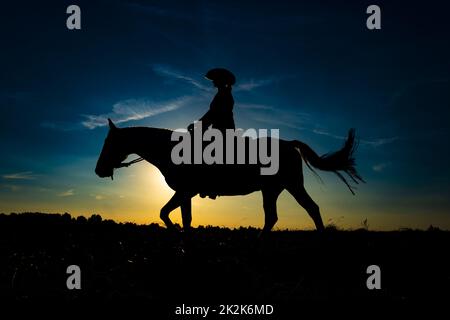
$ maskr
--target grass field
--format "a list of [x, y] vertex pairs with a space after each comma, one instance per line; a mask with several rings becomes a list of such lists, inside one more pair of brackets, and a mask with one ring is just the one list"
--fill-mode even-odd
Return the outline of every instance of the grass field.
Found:
[[[427, 299], [449, 300], [450, 264], [448, 257], [450, 240], [450, 232], [433, 229], [425, 231], [404, 230], [389, 232], [376, 232], [364, 230], [340, 231], [330, 227], [323, 235], [312, 231], [276, 231], [263, 241], [257, 238], [259, 230], [244, 228], [235, 230], [213, 227], [201, 227], [194, 229], [191, 236], [169, 234], [165, 229], [155, 224], [144, 226], [103, 221], [100, 216], [73, 219], [69, 215], [26, 214], [0, 215], [0, 294], [3, 301], [52, 299], [56, 301], [84, 301], [89, 300], [108, 301], [128, 299], [157, 303], [161, 307], [171, 308], [178, 303], [265, 303], [290, 305], [312, 301], [411, 301]], [[381, 268], [381, 290], [367, 290], [367, 266], [375, 264]], [[66, 286], [68, 265], [78, 265], [81, 269], [81, 290], [68, 290]]]

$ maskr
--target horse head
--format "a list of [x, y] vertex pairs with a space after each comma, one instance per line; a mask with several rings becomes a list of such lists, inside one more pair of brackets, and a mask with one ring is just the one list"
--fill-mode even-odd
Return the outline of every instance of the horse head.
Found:
[[122, 162], [126, 159], [128, 155], [123, 149], [123, 145], [120, 138], [120, 129], [116, 127], [114, 123], [108, 118], [109, 126], [109, 131], [104, 143], [102, 150], [96, 165], [95, 172], [98, 176], [102, 178], [109, 177], [113, 178], [114, 169], [120, 167]]

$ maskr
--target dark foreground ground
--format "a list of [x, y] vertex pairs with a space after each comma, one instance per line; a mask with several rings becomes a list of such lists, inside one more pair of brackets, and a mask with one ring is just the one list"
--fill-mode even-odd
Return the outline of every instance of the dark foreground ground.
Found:
[[[366, 230], [350, 231], [329, 230], [321, 235], [311, 231], [274, 231], [266, 241], [257, 241], [258, 230], [245, 228], [237, 230], [209, 227], [195, 229], [189, 239], [173, 235], [157, 225], [141, 226], [104, 221], [98, 216], [74, 219], [68, 215], [14, 214], [0, 216], [0, 301], [107, 301], [126, 300], [141, 301], [151, 308], [158, 308], [171, 314], [178, 305], [261, 304], [274, 304], [279, 309], [302, 305], [312, 301], [373, 302], [395, 302], [432, 300], [450, 301], [450, 270], [449, 255], [450, 233], [433, 229], [426, 231], [371, 232]], [[66, 270], [69, 265], [78, 265], [81, 269], [81, 290], [68, 290], [66, 286], [67, 275]], [[369, 265], [378, 265], [381, 269], [381, 290], [368, 290], [366, 285], [367, 275], [366, 270]]]

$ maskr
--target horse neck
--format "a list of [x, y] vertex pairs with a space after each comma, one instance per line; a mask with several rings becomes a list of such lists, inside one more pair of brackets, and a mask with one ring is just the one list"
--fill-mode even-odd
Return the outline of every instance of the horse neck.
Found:
[[127, 154], [136, 154], [154, 165], [158, 167], [164, 166], [170, 159], [171, 131], [166, 129], [142, 127], [135, 127], [131, 128], [122, 128], [122, 145]]

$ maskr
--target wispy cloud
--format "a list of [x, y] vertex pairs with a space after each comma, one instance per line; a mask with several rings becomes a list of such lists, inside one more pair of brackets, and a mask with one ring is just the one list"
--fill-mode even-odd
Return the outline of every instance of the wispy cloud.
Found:
[[[268, 111], [276, 110], [274, 107], [262, 104], [238, 104], [240, 108], [252, 110], [259, 113], [252, 116], [253, 120], [264, 123], [281, 127], [285, 127], [297, 130], [306, 130], [318, 135], [326, 136], [338, 140], [346, 140], [348, 136], [339, 135], [332, 133], [321, 127], [312, 128], [307, 124], [314, 123], [314, 119], [311, 119], [311, 114], [300, 112], [277, 112], [277, 116], [273, 117], [264, 113]], [[398, 135], [393, 137], [370, 139], [359, 139], [359, 144], [374, 147], [378, 147], [390, 144], [401, 139]]]
[[6, 179], [17, 180], [33, 180], [37, 178], [37, 176], [35, 173], [34, 175], [32, 171], [24, 171], [26, 172], [21, 172], [8, 174], [2, 175], [2, 178]]
[[152, 66], [153, 71], [158, 74], [165, 77], [185, 82], [195, 87], [204, 91], [210, 91], [213, 89], [209, 87], [204, 85], [198, 80], [191, 76], [189, 76], [170, 67], [166, 65], [158, 65], [158, 64]]
[[346, 137], [338, 135], [333, 134], [326, 131], [322, 129], [313, 129], [312, 132], [319, 135], [322, 135], [334, 138], [334, 139], [345, 140], [346, 138]]
[[66, 197], [73, 196], [75, 194], [74, 189], [70, 189], [68, 190], [58, 194], [59, 197]]
[[260, 122], [265, 123], [279, 127], [285, 127], [297, 130], [303, 130], [305, 129], [299, 122], [280, 119], [279, 120], [272, 117], [258, 116], [257, 116], [253, 118], [254, 120]]
[[376, 164], [372, 166], [373, 171], [377, 172], [381, 172], [385, 170], [384, 169], [388, 167], [389, 165], [390, 167], [390, 163], [389, 162], [386, 162], [382, 163]]
[[269, 105], [259, 104], [251, 104], [240, 103], [236, 104], [236, 107], [246, 109], [263, 110], [274, 110], [274, 107]]
[[[156, 73], [167, 78], [182, 81], [195, 87], [201, 90], [206, 92], [210, 92], [214, 90], [210, 85], [205, 85], [201, 82], [200, 77], [196, 77], [191, 75], [186, 74], [166, 65], [157, 64], [152, 66], [152, 70]], [[234, 91], [251, 91], [260, 87], [268, 85], [280, 80], [282, 78], [268, 78], [266, 79], [253, 79], [240, 81], [238, 80], [236, 85]]]
[[384, 146], [382, 145], [390, 144], [400, 139], [400, 137], [396, 136], [387, 138], [382, 138], [371, 140], [360, 139], [361, 144], [364, 144], [369, 145], [375, 147]]
[[21, 190], [22, 188], [21, 186], [10, 184], [2, 184], [0, 187], [3, 188], [7, 189], [12, 192], [15, 192]]
[[154, 116], [181, 108], [189, 102], [192, 98], [184, 96], [174, 100], [161, 102], [154, 102], [142, 99], [131, 99], [120, 101], [113, 105], [112, 112], [106, 114], [94, 115], [83, 115], [86, 119], [82, 121], [82, 125], [87, 128], [92, 129], [103, 126], [106, 126], [108, 122], [107, 119], [110, 118], [117, 123], [139, 120]]
[[[400, 139], [400, 137], [396, 136], [393, 137], [383, 138], [374, 139], [370, 140], [366, 139], [361, 139], [359, 140], [360, 144], [364, 145], [368, 145], [373, 147], [377, 147], [392, 143]], [[325, 130], [321, 129], [313, 129], [312, 132], [319, 135], [322, 135], [331, 137], [335, 139], [344, 140], [348, 138], [345, 136], [337, 135], [330, 133]]]
[[235, 91], [251, 91], [260, 87], [269, 85], [278, 80], [274, 79], [258, 79], [260, 80], [254, 79], [250, 79], [250, 80], [242, 82], [237, 84]]
[[100, 194], [91, 194], [91, 196], [97, 200], [101, 200], [105, 199], [105, 196], [104, 196]]
[[264, 123], [277, 126], [278, 127], [284, 127], [293, 129], [298, 130], [307, 130], [307, 125], [310, 121], [310, 115], [306, 113], [300, 112], [294, 112], [278, 110], [273, 106], [261, 104], [247, 104], [240, 107], [248, 110], [249, 114], [253, 120]]

